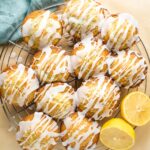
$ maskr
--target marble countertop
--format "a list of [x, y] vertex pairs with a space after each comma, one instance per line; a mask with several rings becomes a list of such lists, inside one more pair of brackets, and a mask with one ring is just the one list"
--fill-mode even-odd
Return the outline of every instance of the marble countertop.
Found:
[[[140, 36], [142, 39], [146, 47], [149, 54], [150, 56], [150, 0], [106, 0], [101, 0], [99, 1], [103, 4], [113, 13], [125, 12], [130, 13], [136, 18], [139, 23], [140, 29]], [[1, 105], [0, 108], [0, 149], [3, 150], [19, 150], [18, 144], [16, 142], [14, 133], [8, 131], [8, 130], [10, 126], [8, 121], [3, 111]], [[137, 128], [136, 131], [137, 135], [136, 139], [136, 143], [132, 150], [149, 150], [150, 148], [150, 123], [142, 127]]]

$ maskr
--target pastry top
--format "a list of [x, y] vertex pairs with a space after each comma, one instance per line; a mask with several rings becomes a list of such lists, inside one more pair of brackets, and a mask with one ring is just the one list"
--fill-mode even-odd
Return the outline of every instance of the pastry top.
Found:
[[78, 88], [77, 92], [78, 100], [77, 104], [78, 108], [78, 110], [83, 113], [81, 114], [88, 116], [86, 117], [92, 118], [96, 120], [102, 120], [103, 118], [110, 117], [113, 113], [114, 112], [120, 98], [120, 90], [117, 84], [110, 78], [106, 76], [102, 75], [99, 75], [89, 79], [82, 83], [82, 85]]
[[122, 13], [118, 14], [115, 14], [107, 18], [104, 22], [101, 29], [101, 36], [103, 40], [104, 44], [106, 44], [107, 45], [109, 49], [111, 49], [115, 51], [122, 50], [124, 50], [131, 47], [132, 45], [138, 41], [138, 24], [134, 18], [130, 15], [126, 13]]
[[0, 91], [2, 98], [8, 102], [9, 104], [13, 104], [21, 107], [29, 105], [33, 100], [35, 95], [35, 91], [39, 88], [39, 82], [34, 71], [30, 68], [28, 68], [21, 64], [13, 66], [11, 66], [0, 75], [1, 84]]
[[120, 86], [122, 86], [126, 88], [132, 88], [138, 86], [146, 77], [148, 67], [145, 59], [139, 54], [135, 51], [129, 50], [128, 51], [124, 51], [118, 52], [116, 56], [115, 56], [110, 59], [109, 58], [108, 67], [109, 65], [108, 71], [112, 78], [120, 84]]
[[57, 123], [50, 117], [46, 115], [41, 112], [36, 112], [33, 114], [28, 116], [21, 121], [19, 123], [19, 128], [17, 133], [16, 134], [16, 139], [21, 147], [26, 150], [28, 149], [33, 150], [41, 149], [42, 150], [47, 150], [51, 149], [56, 145], [58, 140], [59, 140], [59, 129]]
[[109, 51], [105, 45], [102, 45], [102, 41], [99, 39], [95, 39], [90, 36], [88, 36], [80, 42], [75, 45], [73, 50], [72, 52], [71, 59], [71, 63], [74, 70], [76, 76], [80, 79], [87, 79], [92, 76], [101, 73], [106, 73], [108, 68], [107, 65], [107, 60], [110, 56], [110, 52]]
[[105, 8], [98, 2], [94, 0], [71, 0], [68, 2], [63, 15], [63, 19], [64, 25], [63, 23], [64, 33], [70, 34], [67, 36], [72, 36], [75, 41], [79, 41], [80, 40], [90, 33], [94, 33], [93, 34], [95, 37], [99, 32], [101, 25], [104, 20], [109, 14], [108, 10]]
[[41, 110], [47, 114], [53, 117], [54, 118], [58, 119], [62, 119], [64, 118], [72, 112], [74, 112], [75, 106], [74, 90], [71, 86], [66, 83], [60, 83], [56, 82], [58, 83], [47, 84], [38, 90], [35, 101], [37, 108], [37, 110]]
[[57, 15], [47, 10], [48, 11], [42, 10], [38, 10], [30, 13], [24, 20], [22, 24], [22, 35], [24, 39], [24, 40], [28, 45], [29, 47], [37, 49], [41, 49], [46, 46], [51, 44], [56, 45], [61, 38], [62, 32], [62, 26]]
[[65, 50], [63, 50], [59, 47], [53, 46], [49, 46], [44, 48], [43, 47], [42, 51], [37, 52], [34, 56], [32, 62], [31, 67], [36, 71], [40, 81], [43, 83], [48, 83], [58, 81], [66, 82], [69, 77], [72, 70], [71, 68], [70, 61], [70, 56], [67, 54], [66, 54]]
[[87, 150], [91, 150], [95, 148], [99, 138], [100, 128], [99, 124], [96, 122], [89, 120], [82, 115], [82, 114], [78, 112], [70, 115], [64, 119], [61, 125], [61, 134], [62, 144], [69, 150], [73, 149], [77, 150], [81, 150], [85, 149]]

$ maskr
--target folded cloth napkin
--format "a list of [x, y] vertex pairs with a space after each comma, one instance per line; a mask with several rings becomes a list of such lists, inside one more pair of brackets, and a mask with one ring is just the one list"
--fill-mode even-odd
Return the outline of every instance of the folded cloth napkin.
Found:
[[53, 4], [60, 3], [64, 2], [62, 1], [64, 0], [16, 0], [4, 0], [0, 2], [0, 44], [7, 43], [10, 39], [14, 41], [20, 38], [21, 38], [21, 34], [19, 29], [18, 28], [26, 15], [30, 12], [34, 10], [41, 9], [49, 6]]

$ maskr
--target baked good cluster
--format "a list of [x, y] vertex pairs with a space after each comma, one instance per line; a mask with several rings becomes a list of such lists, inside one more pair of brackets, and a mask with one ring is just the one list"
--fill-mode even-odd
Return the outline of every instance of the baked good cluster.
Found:
[[[139, 86], [146, 77], [147, 69], [145, 58], [131, 47], [138, 42], [139, 36], [138, 26], [136, 21], [131, 15], [124, 13], [116, 14], [112, 14], [98, 2], [94, 0], [71, 0], [62, 8], [61, 13], [51, 12], [48, 10], [38, 10], [31, 13], [24, 19], [21, 30], [24, 42], [32, 49], [35, 49], [36, 52], [33, 57], [30, 67], [25, 66], [21, 64], [9, 67], [0, 76], [0, 90], [1, 98], [9, 104], [19, 107], [29, 106], [32, 102], [36, 104], [36, 112], [26, 117], [19, 123], [16, 138], [22, 149], [32, 149], [51, 150], [57, 143], [61, 139], [63, 146], [70, 150], [77, 150], [94, 149], [98, 141], [100, 133], [100, 126], [99, 122], [104, 119], [112, 116], [118, 107], [121, 93], [120, 88], [133, 88]], [[66, 82], [72, 77], [83, 81], [80, 87], [75, 91], [73, 87]], [[63, 47], [67, 44], [71, 48], [70, 52]], [[58, 125], [58, 119], [61, 123]]]

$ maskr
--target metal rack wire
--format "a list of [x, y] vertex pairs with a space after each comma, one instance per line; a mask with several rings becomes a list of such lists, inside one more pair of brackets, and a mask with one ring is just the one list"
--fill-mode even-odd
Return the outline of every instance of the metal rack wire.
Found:
[[[21, 63], [27, 66], [29, 66], [34, 53], [32, 50], [30, 50], [24, 42], [20, 41], [14, 42], [10, 40], [8, 44], [9, 45], [5, 45], [1, 46], [0, 53], [0, 72], [4, 71], [3, 70], [11, 65], [17, 64]], [[34, 104], [29, 105], [31, 106], [20, 108], [16, 107], [12, 105], [7, 104], [2, 98], [0, 98], [1, 104], [6, 115], [11, 124], [15, 127], [16, 127], [19, 121], [25, 116], [35, 111], [35, 107]], [[146, 48], [141, 39], [139, 37], [139, 41], [133, 48], [133, 49], [138, 51], [139, 52], [145, 57], [149, 68], [148, 73], [148, 75], [146, 79], [142, 84], [140, 87], [134, 89], [128, 90], [125, 91], [123, 88], [122, 96], [123, 96], [132, 91], [136, 91], [139, 90], [144, 92], [145, 93], [150, 94], [150, 56], [149, 56]], [[79, 86], [80, 82], [75, 78], [74, 78], [67, 82], [70, 84], [73, 84], [75, 87], [76, 88]], [[97, 148], [98, 149], [105, 150], [109, 150], [103, 146], [100, 143]], [[44, 9], [49, 9], [63, 5], [61, 4], [63, 3], [59, 4], [53, 5], [51, 6]], [[119, 111], [117, 111], [115, 115], [114, 113], [114, 117], [116, 117], [119, 115]]]

